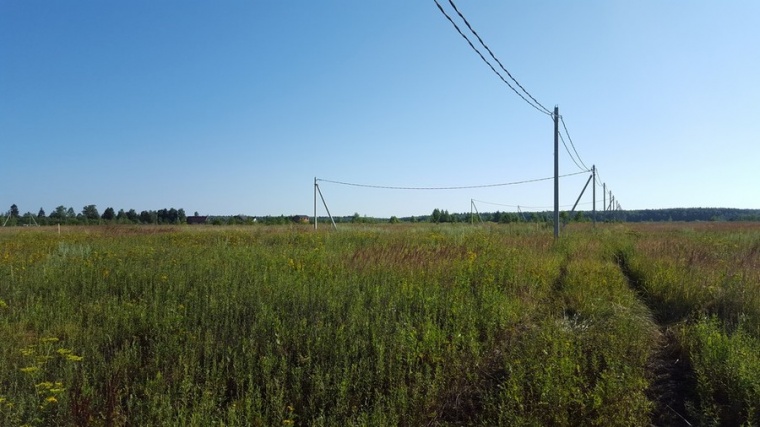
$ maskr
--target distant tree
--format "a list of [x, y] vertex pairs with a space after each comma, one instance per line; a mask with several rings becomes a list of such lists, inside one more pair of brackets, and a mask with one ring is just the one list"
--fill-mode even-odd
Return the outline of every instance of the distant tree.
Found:
[[195, 211], [194, 214], [194, 216], [199, 216], [199, 215], [198, 211]]
[[13, 218], [17, 218], [20, 216], [19, 211], [19, 210], [16, 204], [12, 204], [10, 208], [10, 217]]
[[70, 219], [76, 218], [77, 215], [76, 214], [73, 208], [74, 207], [69, 207], [66, 211], [66, 215], [62, 218], [72, 218]]
[[82, 215], [88, 220], [96, 220], [100, 219], [100, 215], [96, 207], [96, 205], [88, 205], [82, 208]]
[[515, 213], [503, 212], [502, 213], [500, 222], [504, 224], [508, 224], [512, 222], [517, 222], [521, 219]]
[[431, 222], [436, 223], [440, 222], [441, 218], [441, 211], [437, 208], [435, 208], [432, 213], [430, 219]]
[[352, 217], [351, 222], [354, 223], [360, 223], [361, 221], [361, 217], [359, 213], [357, 211]]
[[389, 223], [392, 224], [396, 224], [400, 223], [400, 220], [395, 216], [391, 216], [389, 220]]
[[128, 220], [133, 223], [137, 223], [140, 219], [140, 217], [136, 211], [134, 210], [136, 209], [130, 209], [126, 214]]
[[50, 217], [52, 219], [62, 220], [66, 219], [67, 211], [65, 206], [57, 206], [53, 212], [51, 212]]
[[179, 223], [184, 224], [187, 222], [187, 217], [185, 213], [184, 209], [181, 208], [177, 210], [178, 220]]
[[147, 211], [143, 210], [142, 212], [141, 210], [139, 217], [139, 221], [142, 223], [147, 224], [151, 223], [151, 218], [152, 220], [151, 214]]
[[114, 219], [116, 216], [114, 209], [111, 207], [107, 207], [103, 213], [101, 217], [104, 220], [110, 221]]
[[157, 217], [156, 223], [164, 223], [169, 222], [168, 219], [168, 211], [165, 209], [161, 209], [157, 211], [155, 211], [156, 219]]
[[116, 220], [120, 222], [126, 222], [127, 220], [127, 216], [125, 211], [123, 210], [125, 209], [120, 209], [117, 214], [116, 216]]
[[46, 214], [42, 206], [38, 212], [37, 217], [41, 219], [46, 217]]
[[170, 208], [168, 211], [167, 216], [168, 222], [172, 224], [176, 224], [179, 223], [179, 218], [178, 211], [174, 208]]

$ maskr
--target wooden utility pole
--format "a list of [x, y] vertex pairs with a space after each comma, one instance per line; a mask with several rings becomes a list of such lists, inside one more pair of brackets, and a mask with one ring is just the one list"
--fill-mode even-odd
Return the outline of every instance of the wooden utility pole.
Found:
[[318, 225], [317, 224], [318, 220], [317, 219], [317, 193], [318, 189], [317, 185], [317, 179], [315, 176], [314, 181], [314, 230], [317, 230]]
[[554, 237], [556, 240], [559, 236], [559, 151], [558, 147], [559, 141], [559, 111], [558, 106], [555, 105], [553, 114], [554, 124]]

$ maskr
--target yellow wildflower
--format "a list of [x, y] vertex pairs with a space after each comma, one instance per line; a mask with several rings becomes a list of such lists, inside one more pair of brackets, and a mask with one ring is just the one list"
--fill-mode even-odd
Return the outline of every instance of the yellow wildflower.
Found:
[[37, 388], [49, 389], [53, 387], [55, 385], [51, 382], [47, 381], [43, 382], [42, 382], [36, 385]]

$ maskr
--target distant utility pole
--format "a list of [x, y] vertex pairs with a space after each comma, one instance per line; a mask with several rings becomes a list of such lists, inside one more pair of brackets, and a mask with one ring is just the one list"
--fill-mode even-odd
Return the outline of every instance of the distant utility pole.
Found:
[[592, 213], [593, 211], [592, 219], [594, 226], [596, 223], [596, 170], [595, 165], [592, 165], [592, 178], [593, 182], [592, 193]]
[[603, 211], [606, 211], [606, 196], [607, 192], [606, 187], [606, 183], [603, 183], [603, 207], [602, 205]]
[[556, 240], [559, 236], [559, 151], [558, 147], [559, 141], [559, 111], [558, 106], [555, 105], [553, 114], [554, 124], [554, 237]]

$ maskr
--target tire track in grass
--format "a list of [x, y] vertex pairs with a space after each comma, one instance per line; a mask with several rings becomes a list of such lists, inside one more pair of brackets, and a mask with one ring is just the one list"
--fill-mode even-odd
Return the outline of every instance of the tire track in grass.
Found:
[[648, 291], [644, 285], [643, 277], [631, 267], [626, 254], [622, 251], [617, 251], [615, 259], [629, 286], [652, 313], [660, 333], [659, 343], [649, 361], [649, 366], [652, 381], [647, 391], [648, 397], [655, 405], [652, 415], [652, 426], [693, 426], [688, 417], [698, 399], [696, 392], [697, 383], [695, 374], [687, 353], [677, 337], [674, 326], [686, 319], [679, 318], [675, 311], [670, 309], [667, 304]]

